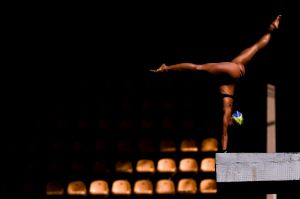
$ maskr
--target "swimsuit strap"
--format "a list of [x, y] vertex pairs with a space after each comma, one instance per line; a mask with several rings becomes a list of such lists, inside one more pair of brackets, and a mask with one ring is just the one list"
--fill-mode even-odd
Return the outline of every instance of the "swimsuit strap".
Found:
[[234, 97], [235, 96], [228, 94], [224, 93], [220, 94], [222, 95], [222, 98], [228, 97], [233, 99]]

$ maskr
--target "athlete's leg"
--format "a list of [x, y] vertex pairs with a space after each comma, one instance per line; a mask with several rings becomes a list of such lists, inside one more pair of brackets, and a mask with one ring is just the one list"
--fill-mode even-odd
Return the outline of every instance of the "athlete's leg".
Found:
[[198, 66], [197, 64], [189, 63], [180, 63], [178, 64], [170, 65], [168, 66], [164, 64], [162, 64], [159, 68], [154, 70], [150, 70], [150, 71], [155, 72], [161, 72], [174, 71], [191, 70], [197, 70]]
[[239, 64], [231, 62], [222, 62], [218, 63], [210, 63], [202, 64], [184, 63], [180, 63], [172, 65], [166, 66], [168, 65], [162, 64], [158, 69], [152, 70], [149, 71], [155, 72], [159, 72], [176, 71], [190, 70], [195, 71], [205, 71], [211, 74], [215, 75], [226, 74], [233, 78], [234, 79], [236, 79], [240, 77], [240, 68]]
[[230, 97], [223, 97], [223, 121], [222, 134], [221, 141], [222, 149], [223, 151], [227, 151], [228, 143], [228, 129], [231, 124], [232, 126], [232, 116], [231, 118], [232, 113], [233, 103], [233, 99]]
[[245, 65], [246, 64], [251, 60], [258, 50], [262, 49], [263, 48], [269, 43], [273, 30], [278, 29], [281, 16], [280, 14], [270, 25], [269, 27], [269, 31], [258, 40], [255, 44], [248, 48], [242, 51], [237, 57], [233, 59], [231, 63], [230, 62], [212, 63], [203, 64], [183, 63], [176, 64], [168, 66], [164, 64], [162, 64], [159, 68], [154, 70], [150, 70], [150, 71], [155, 72], [178, 71], [185, 70], [201, 70], [206, 71], [212, 74], [227, 74], [233, 78], [239, 78], [241, 74], [240, 74], [242, 69], [243, 70], [241, 65]]
[[240, 53], [237, 57], [232, 60], [232, 62], [244, 65], [246, 65], [260, 49], [264, 48], [269, 42], [271, 38], [271, 35], [273, 31], [279, 28], [279, 24], [281, 17], [281, 15], [278, 15], [276, 18], [270, 25], [267, 33], [262, 36], [256, 43], [248, 48], [247, 48]]

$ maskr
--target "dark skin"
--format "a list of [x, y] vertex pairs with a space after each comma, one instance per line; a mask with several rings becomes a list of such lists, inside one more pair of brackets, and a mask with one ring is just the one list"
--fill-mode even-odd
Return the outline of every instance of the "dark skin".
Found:
[[[258, 51], [265, 47], [270, 41], [273, 31], [278, 29], [281, 17], [279, 14], [269, 26], [268, 31], [262, 36], [251, 46], [245, 49], [237, 56], [229, 62], [209, 63], [202, 64], [186, 63], [180, 63], [172, 65], [167, 66], [166, 64], [162, 64], [159, 68], [154, 70], [149, 71], [156, 72], [181, 71], [183, 70], [202, 71], [206, 71], [211, 74], [215, 75], [226, 76], [230, 78], [232, 83], [220, 84], [219, 89], [221, 94], [229, 95], [233, 96], [235, 88], [236, 82], [241, 76], [245, 75], [245, 67]], [[229, 97], [223, 97], [223, 117], [222, 138], [221, 142], [223, 151], [227, 151], [228, 141], [228, 127], [233, 124], [232, 119], [233, 102], [233, 98]]]

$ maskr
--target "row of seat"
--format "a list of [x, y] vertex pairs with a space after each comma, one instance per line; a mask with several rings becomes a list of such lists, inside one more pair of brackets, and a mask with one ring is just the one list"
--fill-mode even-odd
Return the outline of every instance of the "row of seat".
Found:
[[56, 119], [53, 121], [50, 120], [46, 121], [40, 121], [36, 124], [38, 128], [39, 127], [45, 127], [53, 129], [63, 129], [74, 128], [87, 130], [90, 129], [97, 129], [105, 131], [111, 130], [118, 131], [129, 131], [129, 130], [133, 131], [140, 130], [138, 131], [155, 130], [161, 130], [186, 131], [190, 131], [195, 130], [201, 128], [201, 124], [195, 125], [197, 124], [188, 124], [180, 121], [168, 119], [160, 120], [150, 120], [150, 119], [138, 121], [134, 120], [123, 120], [119, 121], [115, 117], [111, 122], [105, 121], [99, 120], [101, 121], [95, 121], [92, 119], [80, 119], [74, 118], [76, 119]]
[[[158, 160], [156, 166], [156, 168], [153, 160], [145, 159], [138, 160], [136, 166], [136, 172], [141, 172], [154, 173], [155, 171], [160, 172], [169, 172], [173, 173], [178, 171], [181, 172], [196, 172], [200, 171], [205, 172], [215, 172], [215, 158], [209, 157], [205, 157], [207, 158], [202, 159], [199, 167], [197, 160], [193, 158], [184, 158], [180, 160], [178, 167], [177, 168], [176, 162], [174, 159], [170, 158], [163, 158]], [[117, 161], [115, 167], [115, 171], [118, 172], [132, 173], [133, 171], [132, 163], [129, 161]]]
[[[171, 158], [161, 158], [156, 162], [151, 159], [141, 159], [136, 162], [135, 167], [133, 162], [128, 160], [118, 160], [113, 163], [113, 169], [110, 163], [105, 160], [99, 160], [94, 162], [91, 166], [93, 166], [89, 170], [96, 174], [99, 173], [126, 173], [130, 174], [135, 173], [146, 173], [150, 174], [159, 173], [165, 173], [188, 172], [196, 173], [199, 172], [215, 172], [215, 157], [206, 157], [202, 158], [199, 162], [194, 158], [186, 157], [188, 158], [182, 158], [177, 164], [175, 159]], [[76, 172], [81, 172], [87, 170], [83, 162], [76, 161], [69, 164], [70, 168], [69, 171]], [[62, 172], [64, 169], [62, 164], [58, 163], [49, 163], [48, 167], [48, 171], [50, 174]]]
[[152, 181], [148, 179], [139, 179], [132, 183], [126, 179], [119, 179], [115, 180], [111, 183], [105, 180], [95, 180], [86, 185], [86, 183], [80, 180], [76, 181], [72, 181], [67, 184], [66, 188], [60, 183], [56, 181], [48, 182], [46, 186], [46, 195], [89, 195], [129, 195], [133, 194], [140, 195], [147, 195], [160, 194], [164, 195], [183, 194], [213, 194], [217, 193], [217, 184], [215, 179], [211, 178], [203, 179], [200, 182], [192, 178], [183, 178], [175, 182], [170, 179], [160, 179], [156, 181]]
[[[170, 138], [163, 138], [157, 141], [156, 142], [150, 139], [145, 138], [136, 140], [128, 139], [98, 139], [93, 143], [86, 143], [78, 138], [74, 141], [69, 141], [69, 152], [79, 153], [86, 150], [86, 148], [90, 147], [91, 151], [101, 154], [108, 153], [117, 153], [122, 154], [126, 153], [128, 154], [136, 152], [143, 153], [152, 153], [156, 151], [164, 153], [171, 152], [209, 152], [216, 152], [218, 149], [218, 140], [212, 137], [208, 137], [199, 141], [193, 138], [185, 138], [177, 140]], [[59, 153], [63, 152], [63, 147], [67, 147], [63, 141], [53, 140], [55, 141], [49, 143], [49, 153]]]
[[66, 115], [70, 112], [78, 114], [82, 114], [99, 113], [99, 115], [103, 114], [107, 114], [112, 112], [127, 113], [127, 114], [134, 113], [159, 113], [164, 112], [166, 113], [173, 112], [178, 109], [183, 111], [187, 109], [191, 109], [196, 106], [192, 103], [192, 100], [177, 101], [176, 103], [174, 99], [162, 99], [158, 100], [142, 99], [137, 100], [126, 98], [124, 98], [117, 102], [113, 100], [101, 101], [97, 103], [78, 103], [74, 106], [71, 107], [66, 104], [55, 104], [52, 110], [53, 115], [57, 116], [62, 115]]

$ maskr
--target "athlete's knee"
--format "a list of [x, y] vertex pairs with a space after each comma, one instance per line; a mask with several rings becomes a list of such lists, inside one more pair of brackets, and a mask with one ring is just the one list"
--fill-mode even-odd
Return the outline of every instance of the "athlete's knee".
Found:
[[196, 69], [194, 70], [205, 70], [203, 66], [204, 65], [196, 64], [192, 64], [195, 66], [192, 66]]
[[189, 68], [191, 70], [199, 70], [198, 67], [199, 65], [192, 63], [185, 63], [185, 67]]

